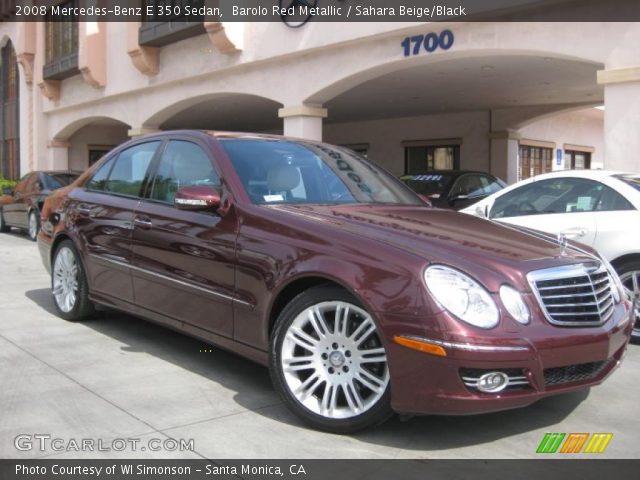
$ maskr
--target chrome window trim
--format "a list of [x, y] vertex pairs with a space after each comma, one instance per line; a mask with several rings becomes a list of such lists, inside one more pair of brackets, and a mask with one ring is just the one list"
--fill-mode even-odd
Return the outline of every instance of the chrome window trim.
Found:
[[94, 254], [88, 254], [91, 258], [110, 263], [158, 278], [159, 278], [212, 295], [236, 302], [253, 308], [253, 305], [240, 299], [211, 290], [188, 282], [172, 278], [168, 276], [139, 267], [106, 257]]

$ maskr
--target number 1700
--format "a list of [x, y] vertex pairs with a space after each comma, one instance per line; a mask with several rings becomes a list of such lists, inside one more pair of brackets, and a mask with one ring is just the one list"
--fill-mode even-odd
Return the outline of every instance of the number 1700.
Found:
[[444, 30], [439, 35], [433, 32], [425, 35], [418, 35], [405, 38], [402, 42], [403, 52], [405, 57], [419, 54], [423, 48], [427, 53], [431, 53], [438, 49], [447, 50], [454, 44], [454, 34], [449, 30]]

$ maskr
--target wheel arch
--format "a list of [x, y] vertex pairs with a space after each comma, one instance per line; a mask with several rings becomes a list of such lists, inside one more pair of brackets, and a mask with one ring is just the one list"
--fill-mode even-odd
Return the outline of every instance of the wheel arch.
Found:
[[373, 313], [362, 297], [355, 291], [337, 279], [325, 275], [309, 273], [303, 276], [296, 277], [283, 285], [275, 295], [268, 309], [267, 338], [270, 339], [275, 326], [276, 321], [281, 312], [291, 300], [301, 293], [314, 287], [322, 285], [335, 286], [344, 290], [355, 297], [373, 317]]
[[621, 256], [611, 261], [612, 266], [617, 270], [620, 266], [627, 262], [632, 261], [639, 261], [640, 263], [640, 253], [630, 253]]
[[[53, 260], [55, 253], [60, 245], [63, 241], [68, 240], [74, 245], [76, 251], [80, 252], [78, 246], [71, 236], [66, 233], [59, 233], [54, 239], [51, 244], [51, 248], [49, 254], [49, 263], [53, 268]], [[82, 262], [82, 258], [78, 259]], [[84, 261], [83, 263], [83, 269], [84, 267]]]

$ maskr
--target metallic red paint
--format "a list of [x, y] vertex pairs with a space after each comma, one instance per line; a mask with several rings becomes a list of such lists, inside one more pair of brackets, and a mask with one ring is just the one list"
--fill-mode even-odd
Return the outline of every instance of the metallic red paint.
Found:
[[[629, 301], [619, 303], [610, 319], [603, 326], [586, 328], [559, 328], [546, 321], [525, 277], [529, 271], [592, 260], [592, 253], [569, 248], [565, 253], [557, 243], [467, 215], [420, 206], [357, 204], [325, 205], [253, 205], [218, 139], [239, 137], [243, 134], [188, 132], [167, 132], [147, 137], [162, 141], [175, 138], [191, 140], [207, 149], [223, 183], [218, 213], [206, 216], [144, 199], [122, 197], [89, 191], [85, 187], [91, 171], [46, 202], [42, 220], [50, 225], [40, 233], [39, 244], [45, 266], [50, 267], [52, 251], [61, 239], [70, 238], [77, 247], [88, 274], [91, 299], [179, 329], [265, 364], [275, 307], [282, 293], [306, 282], [331, 281], [352, 293], [374, 317], [387, 352], [391, 379], [392, 406], [398, 412], [465, 414], [525, 406], [545, 396], [583, 388], [600, 383], [619, 363], [631, 330]], [[485, 331], [453, 318], [434, 300], [422, 279], [425, 267], [431, 263], [446, 264], [474, 277], [490, 292], [500, 311], [500, 325]], [[473, 392], [461, 382], [460, 368], [521, 368], [531, 381], [531, 388], [493, 395]], [[392, 342], [395, 335], [412, 336], [446, 342], [490, 346], [521, 346], [527, 350], [473, 352], [447, 348], [447, 357], [437, 357], [406, 348]], [[545, 386], [542, 369], [596, 361], [609, 361], [608, 366], [592, 379], [550, 388]], [[501, 306], [498, 290], [505, 283], [522, 292], [533, 316], [530, 325], [520, 325]], [[94, 169], [136, 140], [111, 151]]]

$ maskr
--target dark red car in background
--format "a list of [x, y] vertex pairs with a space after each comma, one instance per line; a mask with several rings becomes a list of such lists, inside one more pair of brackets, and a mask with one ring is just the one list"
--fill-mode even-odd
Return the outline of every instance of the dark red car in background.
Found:
[[459, 213], [427, 207], [408, 187], [367, 160], [346, 149], [312, 141], [264, 135], [171, 131], [133, 140], [112, 151], [73, 184], [46, 201], [39, 247], [45, 266], [52, 271], [53, 298], [60, 316], [71, 321], [89, 317], [98, 303], [168, 325], [269, 366], [275, 388], [292, 411], [315, 428], [344, 433], [380, 423], [396, 412], [407, 414], [469, 414], [526, 406], [541, 398], [599, 384], [618, 366], [629, 339], [631, 306], [613, 269], [594, 252]]
[[30, 238], [35, 242], [40, 226], [40, 213], [46, 197], [53, 191], [68, 185], [80, 176], [80, 172], [68, 171], [35, 171], [25, 175], [13, 189], [5, 189], [0, 200], [0, 232], [8, 232], [11, 227], [15, 227], [26, 230]]

